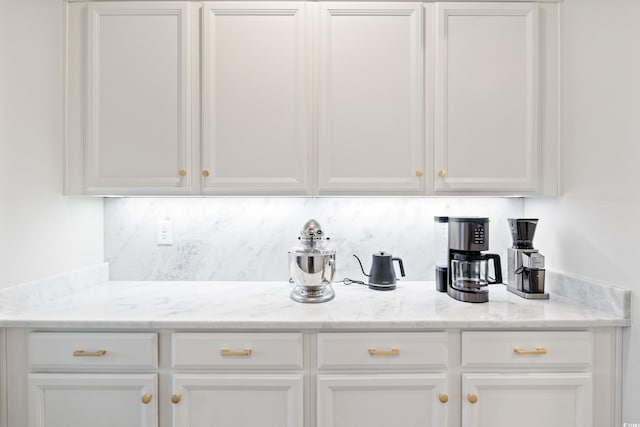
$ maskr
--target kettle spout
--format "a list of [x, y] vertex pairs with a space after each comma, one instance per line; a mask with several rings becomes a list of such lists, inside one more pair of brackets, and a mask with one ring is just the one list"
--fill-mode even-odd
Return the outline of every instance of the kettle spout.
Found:
[[359, 264], [362, 272], [365, 276], [370, 277], [370, 275], [366, 273], [365, 272], [362, 264], [360, 259], [356, 256], [358, 255], [353, 254], [354, 258], [355, 257]]

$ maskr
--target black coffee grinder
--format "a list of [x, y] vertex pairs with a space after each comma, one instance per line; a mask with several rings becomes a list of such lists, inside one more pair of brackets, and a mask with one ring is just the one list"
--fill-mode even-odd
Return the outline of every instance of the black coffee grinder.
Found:
[[[502, 283], [502, 276], [500, 256], [496, 254], [481, 253], [489, 249], [489, 219], [476, 217], [449, 217], [449, 246], [448, 283], [447, 294], [458, 301], [479, 303], [488, 301], [488, 285]], [[489, 261], [492, 261], [495, 278], [489, 278]]]

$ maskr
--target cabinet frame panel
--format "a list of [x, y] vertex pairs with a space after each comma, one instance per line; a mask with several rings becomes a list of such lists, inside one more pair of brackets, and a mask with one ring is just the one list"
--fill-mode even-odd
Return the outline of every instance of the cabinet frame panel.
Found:
[[[308, 19], [308, 4], [293, 2], [253, 2], [205, 2], [202, 10], [201, 37], [202, 42], [201, 75], [201, 160], [201, 169], [207, 171], [209, 175], [205, 177], [198, 173], [203, 194], [310, 194], [310, 162], [309, 157], [311, 150], [310, 78], [309, 47], [310, 41]], [[281, 16], [292, 17], [297, 37], [294, 42], [295, 60], [294, 102], [296, 107], [294, 132], [296, 143], [292, 158], [295, 163], [295, 175], [275, 177], [225, 177], [220, 175], [214, 163], [216, 156], [216, 114], [217, 108], [215, 95], [217, 91], [215, 70], [217, 60], [215, 47], [208, 44], [216, 30], [216, 18], [225, 16], [242, 17], [276, 17]]]
[[[416, 175], [418, 171], [424, 172], [426, 166], [423, 115], [424, 108], [422, 96], [423, 86], [423, 40], [424, 24], [422, 5], [415, 3], [354, 3], [320, 2], [317, 8], [318, 12], [316, 38], [317, 49], [316, 60], [318, 72], [317, 77], [318, 129], [317, 136], [318, 194], [424, 194], [425, 177]], [[388, 177], [376, 177], [375, 173], [365, 177], [353, 177], [335, 176], [332, 170], [332, 127], [330, 106], [332, 105], [332, 84], [330, 75], [332, 42], [331, 19], [335, 17], [350, 17], [406, 17], [410, 19], [407, 42], [410, 58], [410, 68], [409, 84], [411, 88], [410, 113], [410, 164], [404, 176]], [[366, 164], [366, 152], [361, 159]]]
[[[517, 191], [530, 193], [540, 189], [540, 175], [541, 153], [539, 112], [540, 106], [540, 28], [538, 5], [531, 3], [467, 3], [436, 3], [436, 15], [435, 119], [434, 164], [433, 176], [435, 193], [458, 192], [504, 192], [510, 194]], [[448, 18], [453, 16], [464, 17], [503, 16], [523, 17], [526, 21], [526, 96], [527, 100], [525, 153], [526, 161], [524, 178], [494, 176], [486, 178], [458, 177], [450, 175], [450, 161], [447, 148], [448, 142], [448, 45]]]
[[[84, 170], [84, 186], [86, 194], [189, 194], [192, 186], [191, 171], [191, 77], [190, 73], [191, 57], [190, 3], [186, 2], [89, 2], [87, 8], [86, 81], [86, 100]], [[178, 113], [177, 133], [176, 170], [174, 176], [116, 177], [103, 177], [100, 166], [100, 143], [99, 132], [101, 127], [100, 114], [101, 91], [99, 87], [100, 77], [100, 18], [105, 16], [175, 16], [178, 20], [178, 80], [176, 84], [178, 89], [176, 109]], [[180, 176], [179, 170], [185, 170], [186, 176]]]
[[195, 390], [236, 390], [245, 389], [281, 391], [285, 390], [287, 394], [288, 409], [287, 414], [287, 424], [279, 427], [298, 427], [303, 425], [304, 405], [304, 381], [303, 374], [257, 374], [173, 374], [173, 394], [180, 394], [181, 398], [179, 402], [173, 405], [173, 427], [188, 427], [190, 423], [189, 411], [190, 391]]
[[[139, 390], [139, 396], [140, 413], [142, 421], [141, 427], [158, 427], [158, 374], [108, 374], [50, 373], [35, 373], [28, 376], [29, 397], [28, 398], [29, 404], [28, 427], [52, 427], [45, 424], [46, 416], [44, 409], [47, 390], [97, 390], [104, 391], [109, 389], [116, 393], [120, 390]], [[151, 401], [147, 404], [143, 404], [140, 399], [146, 393], [151, 393]]]
[[[480, 411], [483, 399], [483, 392], [488, 390], [525, 389], [555, 390], [568, 389], [575, 391], [576, 401], [575, 413], [576, 417], [576, 425], [566, 427], [592, 427], [593, 411], [593, 390], [592, 383], [593, 379], [591, 373], [515, 373], [496, 372], [492, 373], [462, 373], [462, 427], [485, 427], [480, 425]], [[478, 398], [477, 403], [471, 403], [468, 398], [468, 394], [475, 394]], [[545, 410], [544, 406], [540, 408], [541, 412]]]

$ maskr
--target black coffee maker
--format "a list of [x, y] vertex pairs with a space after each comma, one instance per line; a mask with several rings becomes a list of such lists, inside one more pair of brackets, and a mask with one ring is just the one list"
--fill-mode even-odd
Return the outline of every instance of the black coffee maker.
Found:
[[[488, 285], [502, 283], [502, 276], [500, 256], [496, 254], [481, 253], [489, 249], [489, 219], [476, 217], [449, 217], [449, 245], [448, 284], [447, 291], [448, 295], [457, 300], [465, 302], [488, 302]], [[494, 278], [489, 277], [489, 260], [493, 264]]]

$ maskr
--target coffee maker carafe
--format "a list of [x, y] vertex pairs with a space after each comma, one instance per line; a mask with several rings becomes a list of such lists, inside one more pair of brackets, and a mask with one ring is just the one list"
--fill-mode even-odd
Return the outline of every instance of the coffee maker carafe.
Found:
[[519, 296], [529, 299], [548, 299], [550, 295], [544, 292], [545, 274], [544, 256], [540, 254], [538, 250], [534, 248], [532, 242], [538, 222], [538, 218], [509, 218], [508, 222], [513, 241], [512, 247], [507, 249], [508, 253], [508, 273], [507, 290]]
[[[449, 260], [447, 293], [454, 299], [465, 302], [488, 302], [488, 285], [502, 283], [502, 276], [500, 256], [496, 254], [481, 253], [489, 249], [489, 219], [474, 217], [449, 217]], [[489, 261], [493, 264], [494, 278], [489, 275]]]

